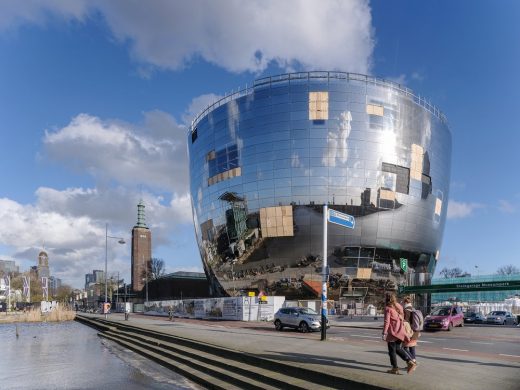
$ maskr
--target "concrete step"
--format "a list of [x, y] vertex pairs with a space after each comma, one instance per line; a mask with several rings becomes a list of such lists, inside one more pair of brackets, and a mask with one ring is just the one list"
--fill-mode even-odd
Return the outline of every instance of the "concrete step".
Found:
[[[199, 349], [192, 348], [172, 342], [160, 340], [152, 337], [141, 335], [129, 335], [119, 331], [110, 331], [109, 334], [122, 338], [130, 342], [135, 341], [139, 341], [142, 348], [146, 345], [159, 349], [160, 348], [166, 350], [166, 357], [173, 353], [180, 355], [184, 358], [190, 359], [213, 366], [230, 371], [235, 375], [240, 375], [246, 378], [252, 379], [265, 389], [280, 389], [297, 390], [308, 389], [310, 382], [307, 380], [291, 377], [282, 372], [270, 370], [241, 361], [234, 360], [215, 355]], [[317, 390], [328, 388], [315, 384], [312, 388]], [[165, 353], [155, 349], [153, 350], [158, 353]]]
[[[296, 360], [290, 363], [282, 360], [278, 360], [274, 357], [265, 358], [249, 353], [176, 335], [121, 321], [110, 321], [99, 317], [91, 321], [104, 326], [104, 332], [110, 333], [109, 336], [131, 345], [136, 342], [146, 344], [136, 345], [139, 349], [146, 350], [152, 344], [164, 349], [153, 351], [157, 355], [166, 354], [165, 358], [171, 358], [168, 354], [175, 353], [181, 355], [189, 353], [181, 358], [205, 361], [209, 360], [211, 365], [215, 365], [234, 367], [234, 371], [240, 371], [244, 377], [256, 379], [260, 382], [262, 390], [268, 386], [286, 389], [342, 389], [351, 388], [369, 390], [381, 389], [379, 387], [360, 382], [346, 377], [303, 367], [306, 361], [303, 357], [300, 365]], [[262, 379], [258, 378], [257, 370]], [[248, 384], [252, 379], [247, 379]], [[182, 363], [188, 365], [186, 361]], [[91, 326], [92, 324], [84, 323]]]
[[332, 388], [343, 389], [354, 384], [362, 385], [344, 378], [341, 378], [324, 373], [269, 359], [262, 358], [257, 356], [239, 351], [232, 350], [206, 343], [198, 341], [135, 326], [126, 323], [114, 322], [102, 319], [97, 319], [106, 324], [114, 324], [119, 330], [135, 334], [148, 336], [159, 340], [171, 342], [177, 345], [182, 345], [217, 356], [222, 359], [233, 360], [248, 364], [254, 367], [265, 369], [273, 373], [280, 373], [282, 378], [293, 378], [295, 382], [305, 384], [304, 388], [308, 389], [310, 384], [317, 386], [325, 386], [325, 388]]
[[151, 351], [147, 348], [141, 348], [134, 343], [123, 340], [119, 337], [115, 337], [105, 333], [99, 333], [99, 336], [117, 343], [163, 366], [170, 369], [196, 383], [208, 389], [221, 390], [240, 390], [242, 387], [234, 386], [207, 373], [193, 368], [188, 365], [183, 364], [175, 360]]

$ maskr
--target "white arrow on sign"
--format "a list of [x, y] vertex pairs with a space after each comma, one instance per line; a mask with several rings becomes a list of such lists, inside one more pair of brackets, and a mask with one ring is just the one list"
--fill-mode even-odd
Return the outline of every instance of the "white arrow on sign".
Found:
[[348, 228], [354, 229], [355, 225], [355, 219], [353, 216], [343, 213], [339, 212], [335, 210], [329, 209], [328, 217], [328, 221]]

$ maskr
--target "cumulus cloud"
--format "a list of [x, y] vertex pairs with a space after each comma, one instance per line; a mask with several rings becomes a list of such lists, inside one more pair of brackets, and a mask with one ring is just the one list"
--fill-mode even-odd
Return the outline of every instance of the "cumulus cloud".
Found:
[[145, 125], [138, 126], [116, 121], [105, 121], [97, 117], [86, 114], [77, 115], [66, 127], [53, 131], [46, 131], [43, 141], [46, 157], [52, 160], [62, 162], [80, 171], [85, 171], [100, 181], [115, 180], [128, 186], [137, 182], [158, 189], [167, 190], [181, 194], [186, 192], [188, 187], [186, 144], [186, 126], [177, 124], [171, 115], [158, 111], [145, 113]]
[[193, 99], [188, 108], [183, 116], [183, 119], [186, 124], [190, 124], [201, 111], [205, 109], [210, 105], [215, 102], [219, 100], [222, 96], [211, 93], [207, 94], [201, 95]]
[[262, 72], [269, 64], [274, 63], [287, 70], [299, 68], [307, 69], [342, 70], [365, 73], [369, 72], [374, 43], [370, 8], [367, 0], [340, 1], [323, 1], [318, 4], [307, 0], [276, 1], [272, 0], [231, 0], [224, 2], [201, 0], [190, 2], [159, 0], [153, 2], [125, 1], [78, 0], [73, 2], [55, 0], [46, 2], [30, 1], [25, 2], [11, 1], [3, 5], [4, 13], [0, 20], [0, 27], [7, 27], [24, 21], [44, 23], [49, 14], [81, 20], [94, 11], [103, 15], [117, 40], [129, 45], [132, 54], [136, 60], [166, 69], [180, 70], [199, 58], [233, 72]]
[[459, 202], [454, 200], [449, 200], [447, 216], [450, 219], [458, 219], [470, 217], [473, 213], [476, 210], [485, 206], [478, 203], [473, 203]]
[[[130, 242], [132, 228], [136, 221], [137, 210], [136, 205], [142, 198], [146, 208], [147, 223], [152, 231], [152, 243], [154, 248], [182, 243], [172, 242], [177, 228], [192, 226], [191, 206], [188, 190], [188, 164], [186, 152], [186, 127], [180, 124], [169, 114], [159, 111], [145, 112], [143, 123], [135, 124], [114, 120], [106, 120], [86, 114], [80, 114], [64, 127], [46, 131], [43, 140], [42, 160], [50, 160], [74, 169], [79, 173], [93, 178], [95, 184], [90, 188], [73, 187], [61, 189], [40, 186], [35, 193], [35, 202], [31, 204], [22, 204], [10, 199], [0, 199], [0, 218], [10, 223], [0, 226], [0, 245], [14, 249], [14, 258], [26, 268], [34, 263], [38, 253], [44, 244], [52, 260], [52, 274], [77, 287], [83, 285], [85, 273], [104, 266], [105, 223], [109, 222], [109, 233], [114, 236], [123, 237]], [[121, 276], [130, 281], [128, 262], [130, 255], [130, 246], [111, 245], [108, 258], [109, 270], [121, 270]], [[195, 106], [202, 99], [195, 99], [191, 106]]]
[[[9, 199], [0, 199], [0, 218], [11, 221], [0, 226], [1, 243], [17, 249], [14, 258], [24, 261], [35, 261], [38, 252], [44, 244], [52, 258], [52, 274], [78, 286], [82, 285], [83, 276], [86, 272], [104, 265], [105, 223], [110, 220], [110, 235], [122, 237], [130, 244], [131, 228], [135, 224], [137, 212], [136, 205], [140, 198], [144, 200], [148, 225], [152, 231], [154, 247], [172, 244], [172, 231], [180, 224], [191, 224], [190, 200], [188, 194], [173, 197], [167, 201], [160, 196], [149, 193], [131, 192], [121, 187], [102, 191], [95, 189], [71, 188], [61, 191], [50, 188], [41, 187], [36, 192], [37, 202], [33, 205], [24, 205]], [[109, 269], [128, 270], [129, 246], [110, 245]]]

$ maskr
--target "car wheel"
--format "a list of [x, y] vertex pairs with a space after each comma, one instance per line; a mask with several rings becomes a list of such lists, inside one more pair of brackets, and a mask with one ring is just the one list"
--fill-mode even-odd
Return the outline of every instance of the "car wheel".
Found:
[[452, 331], [453, 327], [453, 324], [450, 322], [448, 326], [448, 330], [447, 328], [448, 331]]
[[283, 325], [280, 320], [276, 320], [274, 324], [275, 325], [275, 329], [278, 331], [282, 331], [283, 329]]
[[308, 325], [305, 321], [302, 321], [299, 326], [299, 328], [300, 332], [304, 333], [308, 333], [310, 330], [309, 326]]

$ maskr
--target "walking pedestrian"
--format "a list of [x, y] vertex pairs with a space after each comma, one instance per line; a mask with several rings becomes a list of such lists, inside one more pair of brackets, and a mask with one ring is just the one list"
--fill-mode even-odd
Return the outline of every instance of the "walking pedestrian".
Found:
[[413, 334], [409, 341], [403, 341], [403, 347], [409, 354], [413, 362], [417, 364], [416, 357], [416, 351], [417, 341], [421, 335], [419, 331], [413, 329], [412, 322], [412, 317], [413, 313], [416, 309], [413, 307], [411, 297], [408, 296], [403, 299], [404, 307], [404, 320], [409, 323], [413, 331]]
[[382, 338], [388, 343], [388, 352], [392, 368], [386, 372], [393, 374], [400, 375], [399, 368], [397, 364], [397, 354], [402, 359], [407, 362], [407, 373], [410, 373], [414, 371], [416, 367], [416, 363], [413, 362], [408, 352], [403, 349], [402, 344], [403, 342], [408, 340], [405, 334], [403, 312], [403, 308], [397, 301], [396, 295], [392, 293], [385, 296], [386, 303], [384, 321], [384, 326]]
[[173, 319], [173, 307], [170, 305], [168, 308], [168, 313], [169, 321], [172, 321]]

